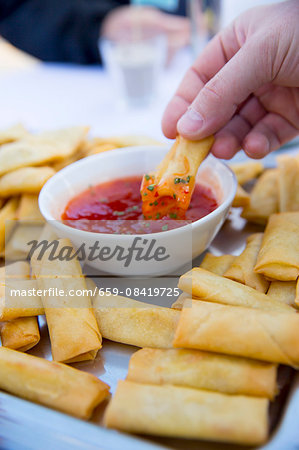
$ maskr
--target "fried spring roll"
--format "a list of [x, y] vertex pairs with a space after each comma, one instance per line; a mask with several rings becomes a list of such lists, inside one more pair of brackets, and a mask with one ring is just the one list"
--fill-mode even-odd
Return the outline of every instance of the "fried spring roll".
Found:
[[235, 258], [231, 265], [228, 269], [224, 274], [224, 276], [230, 279], [246, 285], [251, 287], [263, 293], [267, 292], [269, 285], [269, 281], [266, 280], [263, 275], [258, 274], [254, 272], [254, 267], [256, 263], [258, 254], [260, 249], [263, 237], [263, 233], [255, 233], [248, 237], [245, 249], [240, 255]]
[[284, 155], [277, 158], [279, 170], [278, 184], [279, 188], [279, 211], [282, 212], [295, 211], [299, 211], [299, 159], [289, 156]]
[[51, 362], [47, 360], [6, 348], [0, 347], [0, 388], [6, 391], [26, 399], [83, 419], [89, 419], [95, 407], [108, 397], [109, 393], [109, 386], [101, 381], [93, 375], [59, 363]]
[[171, 149], [157, 168], [154, 174], [144, 176], [142, 181], [141, 192], [143, 205], [142, 208], [145, 218], [149, 218], [158, 219], [165, 216], [184, 219], [185, 213], [188, 208], [192, 195], [195, 186], [196, 176], [199, 166], [208, 154], [213, 143], [214, 138], [211, 136], [199, 141], [190, 141], [185, 139], [181, 136], [177, 136], [176, 140]]
[[21, 197], [19, 206], [17, 214], [18, 216], [18, 220], [20, 220], [44, 222], [44, 219], [40, 212], [39, 206], [38, 203], [38, 195], [32, 194], [23, 194]]
[[180, 277], [178, 287], [192, 296], [209, 302], [214, 302], [228, 305], [241, 306], [261, 309], [273, 311], [274, 310], [294, 313], [294, 309], [287, 305], [277, 301], [262, 293], [250, 287], [223, 277], [217, 275], [213, 273], [200, 268], [195, 268]]
[[0, 179], [0, 197], [8, 197], [13, 195], [17, 195], [25, 193], [32, 194], [38, 194], [43, 186], [50, 177], [52, 177], [55, 173], [54, 169], [50, 167], [24, 167], [8, 173], [4, 175]]
[[233, 255], [222, 255], [218, 256], [214, 255], [211, 253], [206, 253], [206, 254], [201, 264], [200, 263], [200, 268], [207, 270], [221, 276], [224, 274], [231, 265], [236, 257]]
[[[70, 290], [75, 293], [77, 290], [83, 292], [87, 290], [85, 281], [79, 261], [75, 258], [68, 260], [50, 260], [49, 256], [52, 249], [50, 247], [42, 256], [41, 261], [37, 261], [37, 256], [34, 254], [31, 260], [33, 271], [36, 274], [35, 268], [38, 267], [37, 283], [39, 288], [43, 290], [42, 301], [45, 311], [46, 318], [50, 336], [52, 353], [53, 360], [63, 362], [73, 362], [94, 359], [98, 350], [101, 348], [101, 337], [93, 310], [92, 310], [90, 297], [86, 295], [79, 297], [72, 295]], [[72, 246], [71, 242], [67, 239], [60, 239], [56, 252], [58, 253], [67, 248], [71, 250], [73, 256], [75, 251]], [[51, 288], [56, 292], [63, 291], [63, 297], [58, 297], [54, 294], [51, 294]]]
[[250, 202], [249, 206], [245, 206], [241, 215], [243, 217], [249, 221], [259, 224], [265, 225], [271, 214], [278, 212], [278, 169], [269, 169], [264, 172], [257, 181], [250, 195]]
[[278, 301], [280, 301], [294, 307], [295, 306], [296, 306], [295, 302], [296, 292], [296, 282], [294, 281], [271, 281], [269, 289], [267, 293], [270, 297]]
[[230, 164], [230, 168], [232, 169], [235, 174], [239, 184], [241, 185], [246, 183], [257, 177], [263, 172], [264, 168], [262, 163], [257, 161], [252, 161], [251, 160], [241, 163], [236, 163]]
[[140, 384], [129, 381], [120, 381], [115, 394], [106, 411], [104, 420], [108, 427], [128, 432], [162, 436], [186, 438], [203, 439], [251, 445], [264, 443], [268, 434], [268, 400], [261, 398], [227, 395], [219, 393], [168, 385], [160, 386]]
[[3, 252], [5, 248], [5, 242], [8, 238], [9, 233], [12, 226], [13, 220], [16, 219], [17, 210], [18, 206], [18, 202], [19, 202], [17, 198], [10, 198], [6, 203], [0, 210], [0, 252]]
[[283, 281], [287, 281], [296, 280], [299, 275], [299, 212], [285, 212], [287, 213], [273, 214], [270, 218], [265, 231], [261, 247], [254, 270], [268, 278]]
[[6, 144], [1, 147], [0, 160], [0, 175], [10, 172], [23, 167], [34, 166], [40, 166], [43, 164], [57, 160], [60, 160], [72, 155], [83, 142], [88, 131], [88, 127], [78, 126], [65, 129], [46, 132], [36, 135], [31, 135], [16, 142]]
[[249, 206], [250, 202], [250, 196], [238, 183], [237, 187], [236, 194], [233, 201], [232, 206], [235, 207], [242, 207]]
[[170, 308], [156, 306], [133, 300], [128, 298], [117, 296], [97, 295], [93, 303], [97, 320], [102, 336], [110, 340], [139, 347], [167, 348], [171, 348], [176, 326], [179, 318], [180, 312]]
[[29, 134], [22, 124], [18, 123], [16, 124], [11, 126], [7, 128], [3, 129], [0, 130], [0, 145], [2, 145], [11, 142], [17, 141], [23, 138], [28, 137]]
[[134, 353], [130, 359], [127, 379], [135, 382], [147, 384], [171, 384], [186, 387], [216, 391], [228, 394], [233, 394], [265, 397], [271, 399], [276, 395], [276, 383], [277, 365], [237, 357], [199, 351], [200, 350], [168, 349], [164, 350], [158, 349], [144, 348]]
[[37, 318], [35, 317], [26, 317], [24, 318], [19, 318], [11, 321], [5, 322], [0, 323], [0, 334], [2, 346], [17, 350], [24, 352], [30, 349], [36, 345], [40, 340], [40, 336]]
[[266, 310], [223, 305], [214, 303], [191, 300], [186, 300], [181, 313], [173, 345], [177, 347], [190, 348], [251, 358], [270, 362], [286, 364], [295, 367], [299, 367], [299, 314], [291, 314], [275, 310]]
[[24, 280], [7, 278], [4, 283], [0, 281], [0, 320], [3, 321], [11, 320], [23, 317], [29, 317], [44, 314], [44, 308], [41, 299], [36, 293], [37, 285], [36, 280]]
[[299, 279], [298, 277], [296, 288], [296, 294], [295, 303], [296, 307], [299, 307]]

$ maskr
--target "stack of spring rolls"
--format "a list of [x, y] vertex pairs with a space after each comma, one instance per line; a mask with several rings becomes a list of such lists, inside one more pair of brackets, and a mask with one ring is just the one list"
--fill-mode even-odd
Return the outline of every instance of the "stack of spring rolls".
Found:
[[[171, 307], [180, 314], [172, 343], [172, 348], [144, 348], [133, 355], [130, 361], [127, 379], [119, 382], [116, 392], [106, 411], [105, 422], [107, 426], [128, 432], [210, 440], [251, 445], [260, 445], [267, 439], [269, 431], [268, 417], [269, 401], [273, 400], [278, 391], [276, 377], [278, 364], [285, 364], [297, 369], [299, 365], [299, 316], [296, 309], [299, 305], [299, 204], [298, 167], [299, 159], [284, 156], [279, 159], [279, 168], [267, 171], [261, 175], [251, 195], [242, 189], [241, 185], [260, 175], [264, 169], [260, 163], [252, 162], [234, 167], [240, 184], [235, 201], [235, 206], [243, 206], [243, 218], [251, 207], [257, 215], [247, 214], [248, 219], [267, 226], [264, 231], [248, 236], [245, 248], [239, 256], [206, 254], [199, 268], [195, 268], [181, 277], [178, 286], [183, 292]], [[275, 200], [265, 201], [271, 191], [275, 174]], [[271, 181], [264, 191], [260, 188], [265, 178]]]
[[[71, 285], [73, 289], [84, 289], [86, 286], [79, 262], [75, 260], [70, 263], [56, 262], [52, 265], [45, 254], [43, 261], [31, 260], [31, 268], [28, 262], [22, 261], [28, 252], [27, 243], [42, 231], [44, 224], [38, 205], [38, 194], [48, 179], [59, 170], [71, 163], [87, 156], [105, 151], [130, 145], [150, 144], [155, 145], [160, 143], [149, 138], [141, 136], [127, 136], [87, 139], [88, 127], [80, 126], [34, 134], [25, 129], [20, 123], [0, 131], [0, 260], [5, 258], [17, 262], [0, 267], [0, 334], [2, 346], [0, 350], [0, 388], [25, 398], [85, 419], [90, 417], [95, 407], [109, 396], [109, 386], [94, 377], [64, 364], [81, 361], [94, 360], [103, 343], [89, 295], [79, 300], [69, 296], [64, 297], [63, 307], [50, 295], [46, 296], [16, 297], [11, 295], [11, 290], [30, 291], [34, 289], [49, 289], [53, 287], [67, 290]], [[40, 334], [37, 316], [45, 313], [50, 337], [53, 362], [20, 353], [28, 351], [40, 342]], [[60, 246], [71, 245], [71, 242], [59, 241]]]

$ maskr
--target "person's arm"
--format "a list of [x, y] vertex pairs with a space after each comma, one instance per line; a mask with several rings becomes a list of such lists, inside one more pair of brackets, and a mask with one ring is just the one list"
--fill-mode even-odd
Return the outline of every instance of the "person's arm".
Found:
[[299, 55], [298, 51], [299, 41], [299, 1], [293, 0], [277, 4], [251, 9], [239, 17], [227, 28], [222, 31], [211, 41], [186, 74], [176, 93], [168, 105], [163, 118], [163, 131], [167, 137], [174, 138], [177, 132], [187, 139], [198, 140], [215, 133], [215, 141], [211, 151], [218, 157], [229, 159], [242, 147], [250, 157], [261, 158], [297, 135], [299, 130]]
[[116, 7], [128, 4], [130, 0], [41, 0], [6, 0], [0, 2], [0, 34], [12, 44], [24, 51], [44, 61], [60, 61], [87, 64], [100, 63], [100, 58], [98, 47], [98, 40], [100, 33], [101, 24], [109, 12]]

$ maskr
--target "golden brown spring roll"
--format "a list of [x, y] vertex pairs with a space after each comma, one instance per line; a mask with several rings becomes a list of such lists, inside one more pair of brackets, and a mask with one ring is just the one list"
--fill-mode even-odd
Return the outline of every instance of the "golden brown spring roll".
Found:
[[296, 306], [295, 302], [296, 292], [296, 282], [294, 281], [272, 281], [270, 284], [267, 294], [268, 295], [278, 301], [280, 301], [294, 307]]
[[286, 212], [288, 213], [273, 214], [270, 218], [265, 231], [261, 247], [254, 270], [268, 278], [283, 281], [297, 280], [299, 273], [299, 212]]
[[[50, 247], [44, 254], [39, 262], [35, 253], [31, 260], [33, 271], [36, 275], [35, 267], [38, 267], [39, 273], [37, 280], [38, 287], [43, 290], [42, 301], [44, 308], [51, 341], [51, 347], [53, 360], [64, 362], [73, 362], [94, 359], [98, 350], [101, 348], [101, 337], [91, 303], [90, 297], [86, 295], [79, 297], [72, 295], [70, 289], [75, 293], [77, 290], [82, 292], [87, 290], [85, 281], [79, 261], [75, 258], [69, 260], [50, 260], [49, 255], [52, 249]], [[73, 256], [75, 251], [72, 246], [71, 242], [67, 239], [60, 239], [57, 249], [57, 254], [67, 247], [71, 250]], [[56, 297], [56, 295], [51, 293], [51, 288], [60, 290], [64, 293], [63, 297]]]
[[296, 294], [295, 303], [296, 307], [299, 307], [299, 279], [298, 277], [296, 288]]
[[299, 317], [297, 313], [291, 314], [275, 310], [266, 310], [224, 305], [214, 303], [192, 300], [186, 300], [181, 313], [174, 341], [174, 347], [190, 348], [245, 357], [277, 363], [287, 364], [295, 367], [299, 366]]
[[38, 203], [38, 195], [30, 194], [23, 194], [21, 197], [19, 206], [17, 214], [19, 220], [44, 222], [43, 216], [41, 215]]
[[241, 185], [244, 184], [260, 175], [263, 172], [264, 168], [262, 163], [257, 161], [248, 160], [248, 161], [241, 163], [236, 163], [230, 164], [230, 168], [232, 169], [235, 174], [239, 184]]
[[275, 395], [276, 391], [276, 385], [277, 365], [266, 363], [258, 361], [196, 350], [174, 349], [158, 349], [144, 348], [134, 353], [130, 359], [127, 379], [135, 382], [147, 384], [171, 384], [186, 387], [216, 391], [228, 394], [256, 396], [264, 397], [272, 399]]
[[250, 196], [238, 183], [237, 187], [236, 194], [233, 201], [232, 206], [235, 207], [242, 207], [249, 206], [250, 202]]
[[265, 171], [257, 181], [250, 194], [250, 204], [243, 209], [241, 216], [250, 221], [258, 224], [265, 225], [271, 214], [278, 212], [278, 169], [270, 169]]
[[28, 136], [29, 134], [22, 124], [18, 123], [16, 124], [11, 126], [7, 128], [3, 129], [0, 130], [0, 145], [2, 145], [11, 142], [17, 141]]
[[36, 345], [40, 341], [40, 336], [37, 318], [35, 317], [27, 317], [23, 318], [20, 318], [10, 321], [0, 323], [0, 334], [2, 345], [6, 347], [24, 352], [30, 349]]
[[12, 226], [13, 220], [16, 219], [17, 210], [18, 206], [18, 202], [19, 202], [17, 198], [10, 198], [0, 210], [0, 252], [3, 252], [5, 248], [5, 242], [8, 238], [8, 235]]
[[139, 347], [171, 348], [176, 326], [179, 319], [180, 312], [170, 308], [155, 306], [120, 296], [106, 295], [103, 296], [97, 295], [93, 302], [94, 307], [97, 320], [102, 336], [110, 340]]
[[277, 301], [262, 293], [250, 287], [223, 277], [217, 275], [213, 273], [200, 268], [195, 268], [180, 277], [178, 287], [192, 296], [207, 301], [230, 305], [248, 307], [269, 310], [285, 311], [286, 312], [294, 313], [294, 309], [287, 305]]
[[8, 173], [4, 175], [0, 179], [0, 197], [8, 197], [13, 195], [17, 195], [25, 193], [32, 194], [38, 194], [43, 186], [50, 177], [52, 177], [55, 173], [54, 169], [50, 167], [24, 167]]
[[62, 159], [73, 154], [83, 142], [88, 131], [88, 127], [78, 126], [65, 129], [45, 132], [38, 135], [31, 135], [16, 142], [6, 144], [1, 147], [0, 160], [0, 175], [10, 172], [23, 167], [34, 166], [40, 166], [46, 163]]
[[83, 419], [89, 419], [96, 406], [109, 396], [109, 386], [93, 375], [59, 363], [53, 362], [27, 354], [3, 347], [0, 347], [0, 388], [6, 391], [31, 401], [47, 406]]
[[200, 439], [252, 445], [262, 444], [266, 439], [268, 434], [268, 400], [263, 398], [227, 395], [219, 393], [168, 385], [159, 386], [142, 384], [122, 380], [118, 384], [116, 392], [106, 411], [104, 421], [109, 428], [114, 428], [127, 432], [163, 436]]
[[246, 246], [243, 252], [238, 256], [234, 260], [228, 270], [224, 273], [224, 277], [228, 278], [251, 287], [262, 293], [266, 293], [268, 289], [269, 285], [269, 281], [266, 280], [263, 275], [258, 274], [254, 272], [254, 268], [256, 263], [258, 254], [260, 249], [263, 237], [263, 233], [255, 233], [247, 238]]
[[221, 276], [224, 274], [234, 261], [235, 257], [234, 255], [222, 255], [218, 256], [214, 255], [211, 253], [206, 253], [206, 254], [201, 264], [200, 263], [200, 268], [207, 270]]
[[284, 155], [277, 158], [279, 170], [278, 184], [279, 188], [279, 211], [282, 212], [295, 211], [299, 211], [299, 159], [286, 155]]
[[[37, 284], [35, 280], [28, 280], [14, 279], [7, 278], [4, 283], [0, 281], [0, 320], [4, 321], [16, 319], [22, 317], [29, 317], [44, 314], [44, 308], [40, 296], [37, 295]], [[30, 291], [33, 295], [28, 295]]]

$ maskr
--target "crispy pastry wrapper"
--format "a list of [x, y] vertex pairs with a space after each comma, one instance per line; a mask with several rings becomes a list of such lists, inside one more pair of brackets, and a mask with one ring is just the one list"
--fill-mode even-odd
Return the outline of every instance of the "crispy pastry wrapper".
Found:
[[30, 349], [36, 345], [40, 340], [40, 334], [39, 329], [38, 322], [36, 317], [26, 317], [24, 318], [20, 318], [10, 321], [0, 323], [0, 334], [2, 346], [17, 350], [24, 352]]
[[[60, 289], [64, 292], [64, 296], [59, 298], [53, 297], [49, 294], [42, 296], [42, 301], [45, 311], [46, 318], [50, 336], [52, 353], [53, 360], [63, 362], [73, 362], [94, 359], [98, 350], [101, 348], [101, 337], [91, 303], [91, 299], [86, 295], [77, 298], [70, 295], [69, 290], [87, 290], [86, 285], [79, 261], [76, 259], [68, 260], [49, 260], [50, 248], [44, 254], [41, 261], [37, 261], [37, 256], [34, 254], [31, 261], [33, 272], [37, 277], [37, 283], [39, 288], [44, 290], [52, 288]], [[73, 249], [72, 244], [68, 239], [59, 239], [58, 252], [67, 247]]]
[[45, 166], [46, 167], [27, 167], [21, 168], [3, 175], [0, 179], [0, 196], [5, 197], [14, 196], [19, 195], [24, 193], [33, 194], [38, 194], [43, 186], [49, 178], [53, 176], [55, 172], [53, 168]]
[[296, 307], [299, 307], [299, 278], [298, 278], [296, 286], [296, 294], [295, 303]]
[[241, 215], [243, 217], [249, 221], [259, 224], [265, 225], [271, 214], [278, 212], [278, 177], [279, 173], [278, 169], [268, 169], [260, 176], [252, 190], [250, 196], [250, 202], [249, 206], [245, 206]]
[[29, 134], [22, 124], [18, 123], [16, 124], [11, 126], [7, 128], [3, 129], [0, 130], [0, 145], [2, 145], [11, 142], [17, 141], [24, 138], [28, 137]]
[[299, 273], [299, 212], [285, 212], [287, 213], [274, 214], [270, 218], [265, 231], [261, 247], [254, 270], [255, 272], [263, 275], [268, 278], [283, 281], [297, 280]]
[[285, 155], [281, 155], [277, 159], [279, 170], [278, 184], [279, 188], [279, 211], [282, 212], [299, 211], [299, 157], [293, 157]]
[[200, 263], [200, 268], [207, 270], [216, 274], [222, 276], [231, 265], [236, 257], [233, 255], [222, 255], [218, 256], [214, 255], [211, 253], [206, 253], [206, 254], [201, 264]]
[[201, 268], [195, 268], [180, 277], [178, 287], [192, 296], [209, 302], [213, 302], [230, 305], [248, 307], [272, 311], [274, 310], [294, 313], [294, 309], [287, 305], [277, 301], [262, 293], [250, 287], [215, 274]]
[[103, 337], [110, 340], [139, 347], [171, 348], [175, 331], [179, 318], [180, 312], [170, 308], [160, 307], [133, 300], [128, 298], [119, 296], [97, 295], [93, 302], [95, 312], [100, 331]]
[[267, 294], [268, 295], [278, 301], [280, 301], [289, 305], [295, 307], [297, 306], [295, 302], [296, 294], [296, 282], [294, 281], [272, 281], [270, 284]]
[[88, 127], [79, 126], [65, 129], [46, 132], [36, 135], [31, 135], [16, 142], [6, 144], [1, 147], [0, 160], [0, 175], [10, 172], [23, 167], [32, 166], [37, 166], [57, 160], [63, 159], [73, 154], [83, 142], [88, 131]]
[[162, 436], [210, 440], [251, 445], [264, 443], [268, 434], [268, 400], [263, 398], [227, 395], [219, 393], [168, 385], [159, 386], [135, 383], [127, 380], [119, 382], [116, 392], [106, 411], [104, 420], [108, 427], [127, 432]]
[[89, 419], [95, 407], [108, 397], [109, 393], [109, 386], [101, 381], [93, 375], [57, 362], [53, 362], [27, 354], [3, 347], [0, 347], [0, 388], [6, 391], [31, 401], [36, 402], [82, 419]]
[[250, 196], [240, 185], [239, 183], [237, 186], [236, 194], [233, 201], [232, 206], [235, 207], [242, 207], [249, 206], [250, 202]]
[[163, 160], [157, 168], [154, 174], [144, 176], [141, 188], [141, 192], [143, 205], [142, 209], [145, 217], [154, 219], [169, 215], [172, 218], [184, 218], [184, 215], [189, 205], [195, 185], [198, 168], [209, 152], [214, 140], [212, 136], [206, 138], [199, 141], [189, 141], [178, 135], [174, 144]]
[[224, 276], [230, 279], [246, 285], [251, 287], [262, 293], [266, 293], [268, 289], [269, 285], [269, 281], [266, 280], [263, 275], [258, 274], [254, 272], [254, 267], [256, 263], [258, 254], [259, 253], [263, 237], [263, 233], [257, 233], [250, 235], [247, 239], [246, 246], [243, 252], [238, 256], [234, 260], [231, 265], [228, 269], [224, 274]]
[[18, 220], [23, 221], [33, 221], [44, 222], [44, 219], [40, 212], [39, 206], [38, 203], [38, 195], [34, 194], [23, 194], [21, 197], [19, 207], [17, 212]]
[[12, 227], [13, 221], [17, 216], [17, 211], [19, 202], [18, 198], [10, 198], [4, 205], [0, 210], [0, 253], [4, 252], [6, 239], [7, 239]]
[[265, 397], [271, 399], [276, 395], [276, 387], [277, 365], [258, 361], [196, 350], [176, 349], [158, 349], [144, 348], [133, 354], [130, 360], [127, 379], [138, 383], [151, 384], [170, 384], [174, 385], [220, 392], [228, 394], [245, 395], [260, 397]]
[[242, 185], [248, 182], [257, 177], [263, 172], [264, 168], [263, 164], [260, 162], [251, 160], [241, 163], [234, 163], [229, 165], [235, 174], [239, 184]]
[[299, 313], [290, 313], [274, 310], [266, 310], [224, 305], [214, 303], [192, 300], [186, 300], [181, 313], [173, 344], [177, 348], [190, 348], [251, 358], [270, 362], [286, 364], [295, 367], [299, 367], [299, 348], [298, 344], [299, 336]]

